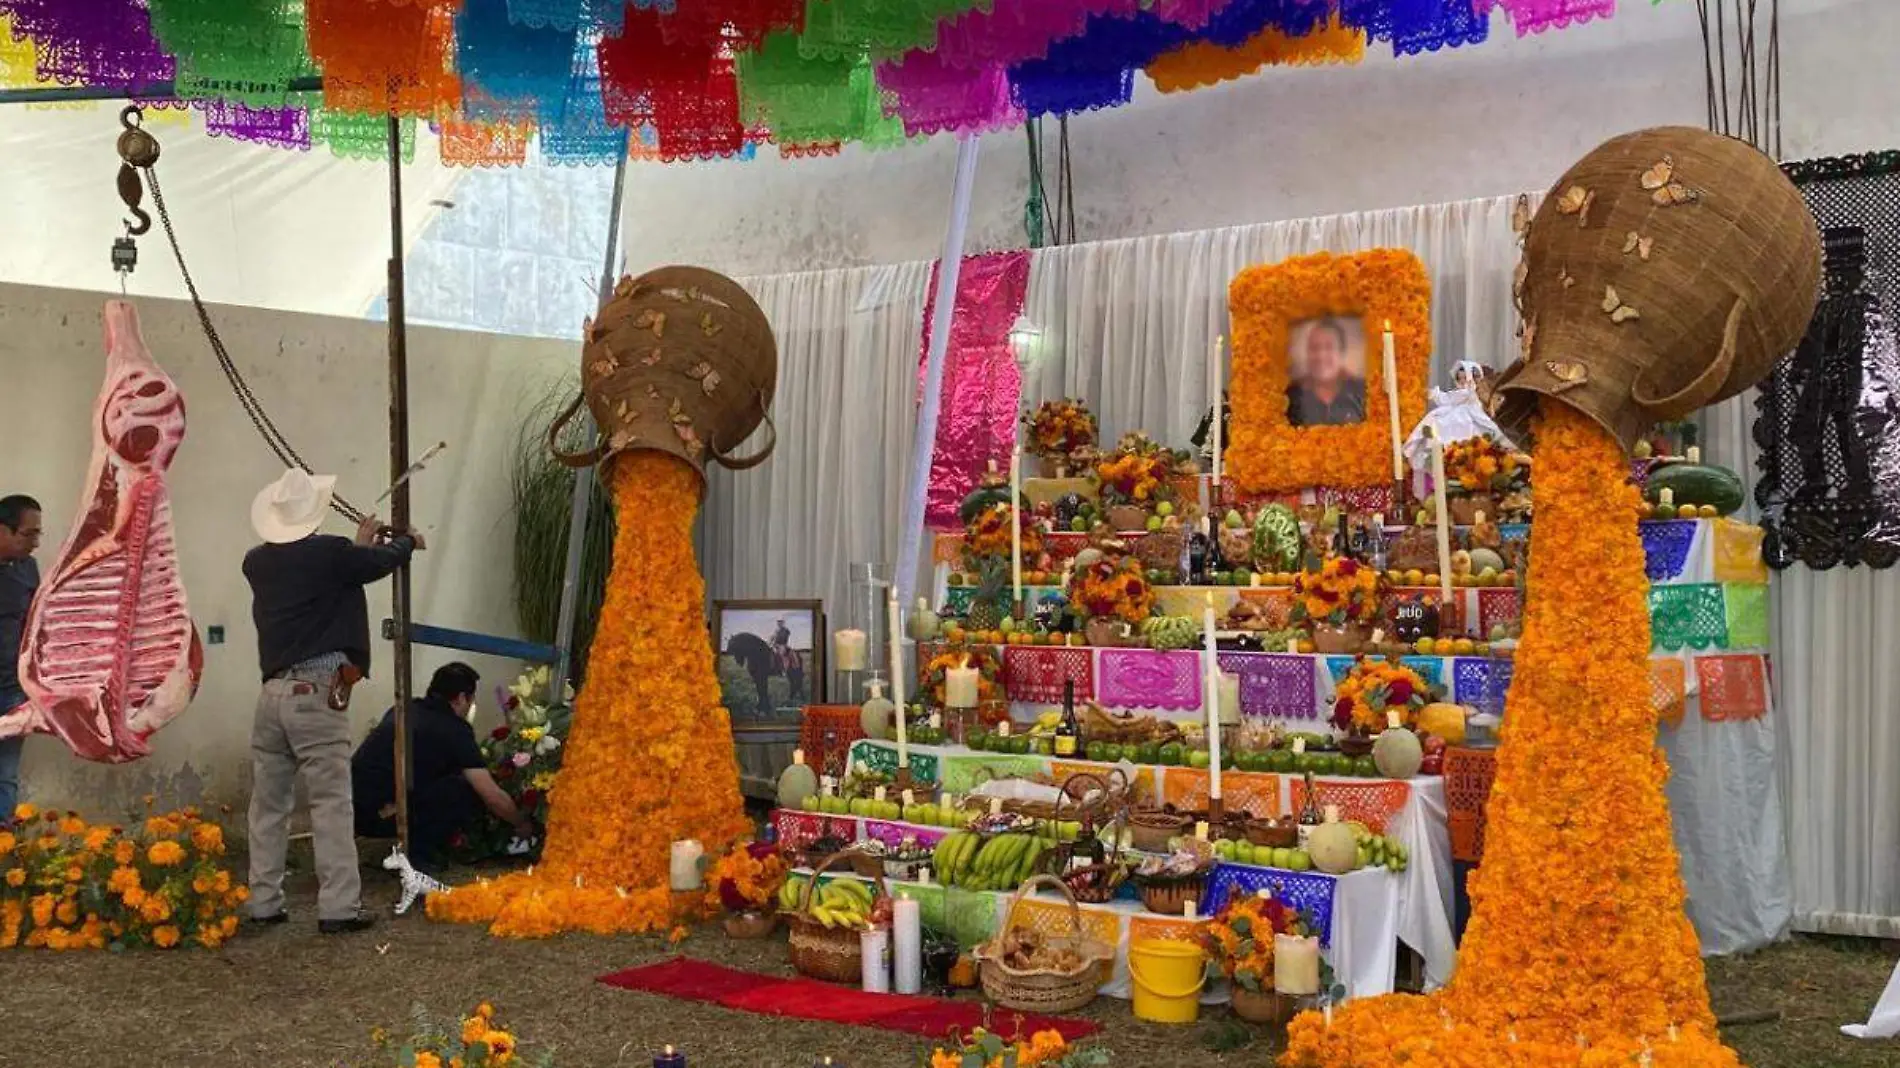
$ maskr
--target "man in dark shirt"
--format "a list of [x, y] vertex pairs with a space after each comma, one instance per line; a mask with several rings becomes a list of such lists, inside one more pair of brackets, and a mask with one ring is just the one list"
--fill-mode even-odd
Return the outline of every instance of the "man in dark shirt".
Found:
[[[412, 700], [406, 719], [409, 773], [407, 779], [410, 856], [419, 868], [441, 864], [455, 835], [472, 827], [484, 808], [515, 828], [520, 837], [531, 837], [533, 827], [491, 775], [468, 719], [480, 678], [471, 666], [459, 662], [446, 665], [435, 673], [424, 696]], [[395, 722], [392, 708], [357, 749], [351, 765], [357, 834], [368, 838], [395, 838]]]
[[1350, 367], [1348, 333], [1336, 319], [1326, 318], [1313, 323], [1305, 332], [1304, 348], [1294, 368], [1295, 375], [1288, 389], [1288, 423], [1295, 427], [1347, 425], [1363, 422], [1366, 416], [1366, 386], [1364, 378]]
[[316, 533], [330, 507], [335, 479], [292, 468], [253, 500], [252, 523], [264, 543], [246, 553], [242, 569], [251, 587], [263, 688], [252, 728], [253, 788], [249, 817], [251, 912], [257, 922], [278, 923], [287, 919], [282, 888], [290, 816], [294, 807], [296, 778], [301, 775], [310, 804], [319, 882], [319, 931], [329, 934], [363, 930], [374, 923], [362, 910], [350, 777], [351, 734], [347, 712], [330, 699], [340, 680], [368, 676], [370, 665], [369, 623], [364, 587], [397, 571], [422, 544], [414, 533], [382, 539], [373, 516], [360, 524], [355, 541]]
[[[20, 706], [26, 699], [17, 675], [25, 620], [40, 579], [33, 555], [41, 538], [41, 505], [31, 497], [14, 495], [0, 498], [0, 714]], [[18, 792], [18, 776], [24, 737], [0, 738], [0, 825], [12, 819]]]

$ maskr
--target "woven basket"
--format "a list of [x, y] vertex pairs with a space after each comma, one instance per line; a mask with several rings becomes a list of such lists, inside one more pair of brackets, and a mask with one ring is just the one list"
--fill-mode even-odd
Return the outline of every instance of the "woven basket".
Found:
[[[803, 889], [798, 908], [786, 914], [790, 925], [789, 958], [795, 970], [809, 977], [831, 982], [856, 985], [862, 980], [862, 965], [860, 928], [828, 928], [810, 916], [812, 894], [818, 885], [820, 875], [842, 861], [847, 862], [855, 850], [845, 850], [833, 854], [816, 866]], [[879, 894], [888, 895], [888, 889], [880, 872], [875, 878]]]
[[1109, 826], [1111, 843], [1105, 862], [1070, 868], [1080, 843], [1064, 842], [1044, 854], [1041, 864], [1042, 870], [1061, 879], [1074, 898], [1082, 903], [1103, 904], [1113, 899], [1129, 874], [1129, 868], [1122, 858], [1122, 833], [1125, 826], [1125, 813], [1119, 813]]
[[[1069, 889], [1058, 879], [1049, 875], [1033, 875], [1016, 890], [997, 936], [974, 951], [984, 992], [991, 1002], [1026, 1013], [1055, 1014], [1075, 1011], [1093, 1002], [1100, 987], [1109, 980], [1116, 948], [1083, 933], [1079, 907]], [[1049, 944], [1074, 949], [1084, 962], [1071, 972], [1048, 969], [1019, 970], [1002, 961], [1003, 936], [1015, 928], [1016, 911], [1029, 892], [1037, 886], [1047, 886], [1059, 891], [1069, 906], [1070, 934], [1050, 937]]]
[[1760, 381], [1803, 336], [1817, 303], [1822, 248], [1816, 222], [1799, 192], [1770, 158], [1743, 142], [1691, 127], [1667, 127], [1622, 135], [1591, 151], [1557, 182], [1528, 227], [1519, 300], [1525, 325], [1525, 358], [1500, 376], [1490, 402], [1495, 418], [1520, 442], [1540, 396], [1554, 396], [1592, 417], [1628, 448], [1654, 423], [1676, 419], [1741, 392]]

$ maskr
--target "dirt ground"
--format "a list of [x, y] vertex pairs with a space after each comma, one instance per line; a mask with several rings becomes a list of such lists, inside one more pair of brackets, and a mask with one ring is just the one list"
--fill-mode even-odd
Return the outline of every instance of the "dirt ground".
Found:
[[[0, 955], [0, 1068], [92, 1068], [103, 1065], [149, 1068], [324, 1068], [377, 1066], [369, 1031], [379, 1025], [403, 1033], [415, 1005], [446, 1016], [488, 999], [531, 1048], [554, 1047], [562, 1068], [645, 1068], [657, 1048], [668, 1042], [687, 1050], [692, 1068], [807, 1068], [829, 1055], [840, 1065], [919, 1065], [930, 1043], [884, 1032], [767, 1018], [606, 988], [594, 981], [603, 974], [665, 958], [677, 951], [659, 939], [605, 939], [575, 935], [542, 942], [499, 941], [476, 929], [434, 924], [416, 914], [355, 937], [318, 937], [308, 880], [293, 890], [294, 923], [243, 937], [219, 952], [71, 954], [17, 951]], [[1858, 1043], [1838, 1035], [1838, 1024], [1864, 1019], [1895, 963], [1894, 944], [1800, 940], [1752, 955], [1710, 962], [1710, 979], [1718, 1014], [1778, 1010], [1779, 1021], [1729, 1028], [1724, 1037], [1755, 1068], [1865, 1068], [1900, 1065], [1900, 1042]], [[1238, 1051], [1215, 1055], [1201, 1048], [1210, 1028], [1164, 1028], [1135, 1021], [1124, 1002], [1104, 998], [1084, 1014], [1105, 1022], [1104, 1041], [1120, 1065], [1268, 1065], [1276, 1045], [1263, 1035]], [[789, 974], [782, 942], [738, 943], [707, 927], [678, 947], [680, 953], [776, 974]], [[368, 896], [379, 903], [394, 901], [394, 885], [367, 872]]]

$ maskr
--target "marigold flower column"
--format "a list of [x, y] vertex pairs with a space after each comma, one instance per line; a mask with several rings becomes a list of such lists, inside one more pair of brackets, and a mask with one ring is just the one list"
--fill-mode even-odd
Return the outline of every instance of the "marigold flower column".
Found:
[[770, 451], [739, 461], [719, 451], [744, 439], [763, 419], [775, 379], [776, 353], [763, 315], [740, 287], [718, 275], [692, 268], [668, 268], [622, 282], [597, 323], [589, 323], [583, 382], [585, 397], [609, 439], [602, 448], [569, 462], [605, 461], [616, 507], [616, 540], [606, 596], [561, 770], [550, 794], [549, 836], [542, 862], [527, 872], [430, 896], [427, 913], [438, 920], [490, 923], [495, 934], [532, 938], [574, 929], [605, 933], [653, 931], [704, 909], [703, 894], [674, 895], [669, 888], [669, 845], [679, 839], [697, 839], [716, 855], [749, 830], [740, 797], [730, 724], [720, 694], [704, 621], [704, 583], [694, 555], [691, 531], [704, 484], [702, 457], [739, 469], [760, 462]]

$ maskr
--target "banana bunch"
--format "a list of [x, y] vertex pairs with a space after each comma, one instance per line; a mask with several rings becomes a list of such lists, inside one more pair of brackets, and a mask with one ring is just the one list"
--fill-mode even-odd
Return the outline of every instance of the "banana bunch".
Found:
[[801, 903], [804, 885], [810, 880], [807, 876], [793, 874], [788, 876], [778, 892], [778, 906], [782, 911], [791, 912], [797, 910]]
[[1054, 839], [1037, 835], [1021, 834], [1002, 834], [987, 839], [970, 832], [957, 832], [948, 836], [938, 845], [932, 860], [938, 879], [948, 885], [971, 890], [992, 890], [1013, 889], [1032, 873], [1042, 854], [1056, 844]]
[[1143, 621], [1139, 630], [1152, 648], [1158, 650], [1177, 650], [1193, 647], [1201, 641], [1200, 624], [1194, 618], [1183, 616], [1153, 616]]
[[[873, 893], [865, 883], [849, 878], [836, 878], [822, 884], [814, 891], [807, 915], [827, 928], [868, 928], [873, 907]], [[795, 910], [802, 895], [802, 889], [796, 891], [788, 908]], [[781, 890], [780, 899], [783, 906], [786, 896], [785, 890]], [[794, 881], [788, 878], [786, 887], [791, 888]]]
[[1397, 873], [1405, 871], [1409, 863], [1409, 849], [1399, 840], [1390, 836], [1376, 834], [1362, 824], [1355, 821], [1350, 824], [1358, 844], [1356, 860], [1358, 868], [1373, 867], [1385, 867], [1389, 872]]

